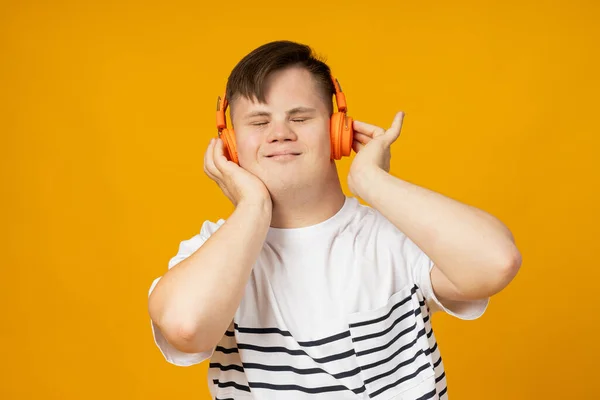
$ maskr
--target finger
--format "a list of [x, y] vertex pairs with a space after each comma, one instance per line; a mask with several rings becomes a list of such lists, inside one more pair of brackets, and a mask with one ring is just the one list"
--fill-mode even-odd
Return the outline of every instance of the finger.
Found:
[[386, 132], [386, 136], [389, 136], [390, 141], [392, 142], [396, 140], [399, 136], [401, 132], [404, 117], [405, 113], [401, 111], [397, 113], [393, 121], [391, 126]]
[[354, 136], [354, 140], [364, 145], [366, 145], [368, 142], [372, 140], [372, 137], [362, 133], [355, 133]]
[[227, 164], [231, 162], [225, 157], [224, 148], [224, 144], [223, 140], [219, 138], [215, 143], [213, 153], [213, 157], [214, 163], [217, 169], [222, 173], [226, 171], [229, 165]]
[[218, 183], [219, 183], [219, 179], [207, 168], [205, 168], [205, 174], [212, 180]]
[[356, 154], [357, 153], [365, 146], [363, 144], [355, 140], [354, 139], [352, 147]]
[[353, 127], [355, 132], [361, 133], [367, 135], [371, 137], [376, 137], [381, 135], [385, 133], [385, 131], [383, 128], [370, 124], [360, 121], [354, 120]]
[[214, 139], [212, 137], [208, 144], [204, 154], [203, 163], [204, 171], [207, 172], [207, 165], [209, 153], [211, 152], [211, 147], [213, 143]]
[[207, 150], [207, 153], [205, 162], [207, 174], [214, 180], [220, 180], [221, 176], [220, 172], [216, 167], [214, 163], [214, 150], [216, 139], [213, 139]]

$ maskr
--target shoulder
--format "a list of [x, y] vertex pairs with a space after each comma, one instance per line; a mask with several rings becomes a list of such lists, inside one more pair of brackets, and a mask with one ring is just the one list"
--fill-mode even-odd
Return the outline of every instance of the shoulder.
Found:
[[216, 221], [212, 221], [208, 220], [204, 221], [199, 231], [192, 236], [184, 239], [180, 243], [180, 247], [192, 246], [197, 244], [198, 245], [202, 244], [205, 241], [211, 236], [225, 223], [225, 219], [220, 219]]
[[202, 224], [199, 235], [205, 237], [206, 239], [216, 232], [225, 222], [224, 218], [219, 220], [212, 222], [214, 221], [207, 220]]
[[377, 238], [384, 241], [388, 239], [396, 242], [400, 239], [405, 238], [404, 233], [397, 228], [394, 224], [376, 209], [369, 205], [358, 203], [353, 224], [358, 232]]
[[356, 228], [354, 230], [354, 240], [360, 243], [364, 244], [363, 250], [367, 252], [374, 252], [371, 256], [381, 260], [388, 259], [406, 268], [416, 265], [420, 265], [427, 260], [426, 256], [416, 243], [379, 211], [371, 206], [361, 204], [356, 212], [357, 216], [353, 224]]
[[216, 221], [205, 220], [199, 231], [190, 237], [183, 239], [179, 242], [179, 247], [176, 255], [169, 260], [169, 268], [171, 268], [179, 262], [188, 257], [192, 254], [201, 246], [225, 223], [225, 219], [220, 219]]

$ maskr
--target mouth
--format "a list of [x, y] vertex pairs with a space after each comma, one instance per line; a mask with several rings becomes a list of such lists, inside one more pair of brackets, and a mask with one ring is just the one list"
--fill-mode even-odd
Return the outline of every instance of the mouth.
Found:
[[278, 152], [272, 153], [266, 156], [267, 158], [276, 159], [294, 158], [295, 157], [301, 155], [301, 154], [302, 153], [285, 151], [286, 152]]

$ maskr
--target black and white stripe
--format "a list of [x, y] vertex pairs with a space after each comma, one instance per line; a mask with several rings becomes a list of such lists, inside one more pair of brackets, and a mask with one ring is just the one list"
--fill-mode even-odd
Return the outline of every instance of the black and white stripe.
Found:
[[[360, 370], [355, 361], [355, 353], [350, 340], [350, 331], [345, 331], [316, 340], [306, 341], [295, 341], [291, 332], [277, 328], [258, 328], [242, 327], [234, 324], [235, 336], [238, 341], [235, 347], [218, 346], [210, 364], [211, 369], [218, 370], [218, 374], [214, 374], [213, 384], [220, 389], [232, 388], [245, 392], [253, 390], [284, 391], [295, 391], [310, 394], [320, 394], [340, 392], [352, 392], [359, 395], [366, 391], [360, 375]], [[233, 370], [243, 374], [250, 381], [224, 381], [219, 375]], [[236, 364], [228, 364], [221, 361], [234, 353], [243, 353], [243, 360]], [[228, 330], [225, 336], [232, 336], [234, 332]]]
[[434, 352], [439, 360], [437, 345], [431, 329], [428, 309], [424, 299], [419, 298], [417, 286], [395, 294], [384, 307], [366, 312], [352, 314], [349, 325], [352, 339], [366, 388], [370, 398], [376, 398], [384, 393], [388, 397], [411, 390], [417, 392], [420, 388], [414, 389], [415, 382], [430, 382], [429, 386], [423, 383], [422, 387], [430, 390], [415, 398], [439, 398], [434, 380], [436, 372], [432, 356]]
[[[275, 327], [265, 328], [246, 327], [233, 324], [217, 347], [211, 360], [209, 374], [215, 387], [228, 393], [224, 398], [230, 397], [235, 398], [235, 393], [247, 396], [251, 393], [266, 391], [276, 396], [278, 392], [295, 392], [324, 395], [331, 394], [333, 399], [344, 393], [377, 398], [381, 395], [389, 396], [411, 390], [415, 392], [415, 399], [438, 399], [445, 395], [445, 374], [429, 319], [429, 311], [424, 301], [418, 297], [417, 288], [413, 287], [405, 293], [398, 293], [391, 298], [387, 306], [373, 311], [352, 314], [347, 330], [320, 339], [308, 341], [296, 341], [290, 331]], [[414, 388], [416, 381], [427, 382], [419, 387]]]

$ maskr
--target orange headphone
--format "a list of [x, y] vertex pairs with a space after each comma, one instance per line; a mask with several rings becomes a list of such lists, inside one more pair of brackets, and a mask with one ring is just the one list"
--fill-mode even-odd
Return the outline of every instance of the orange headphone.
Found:
[[[346, 114], [347, 108], [345, 96], [337, 79], [331, 76], [335, 89], [335, 95], [337, 108], [337, 112], [333, 113], [330, 119], [331, 159], [338, 160], [351, 154], [354, 134], [353, 127], [353, 118]], [[239, 164], [235, 135], [233, 129], [228, 129], [225, 114], [228, 104], [228, 102], [224, 94], [223, 97], [218, 97], [217, 104], [216, 121], [219, 137], [223, 140], [225, 155], [227, 159]]]

